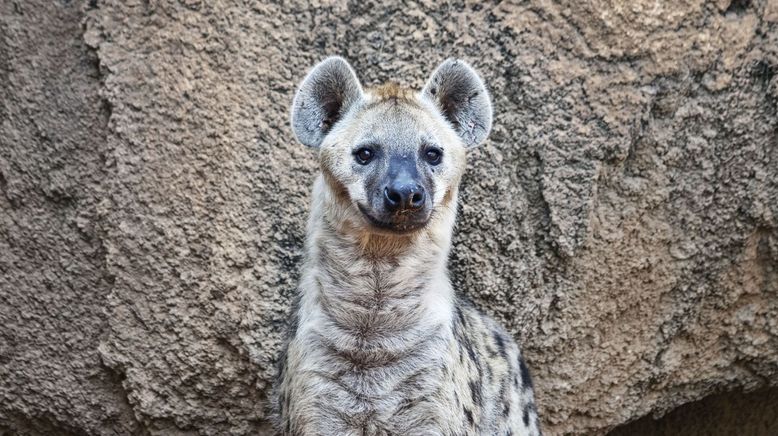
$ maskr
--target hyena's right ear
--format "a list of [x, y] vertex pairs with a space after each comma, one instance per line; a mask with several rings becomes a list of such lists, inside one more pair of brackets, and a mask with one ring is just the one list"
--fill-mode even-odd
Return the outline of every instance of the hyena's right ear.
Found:
[[363, 98], [362, 88], [356, 75], [346, 60], [337, 56], [332, 56], [317, 64], [308, 74], [302, 82], [299, 87], [293, 101], [291, 121], [294, 132], [300, 142], [310, 147], [318, 147], [331, 129], [353, 105]]

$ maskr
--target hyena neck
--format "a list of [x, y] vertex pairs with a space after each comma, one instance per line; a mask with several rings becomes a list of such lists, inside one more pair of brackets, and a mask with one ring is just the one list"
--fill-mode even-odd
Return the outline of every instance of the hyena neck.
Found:
[[[450, 324], [454, 298], [446, 267], [453, 221], [448, 229], [425, 230], [403, 237], [391, 235], [384, 236], [355, 231], [344, 210], [348, 205], [339, 203], [334, 193], [320, 177], [314, 189], [314, 205], [310, 219], [306, 243], [307, 266], [302, 281], [302, 312], [308, 311], [311, 318], [321, 318], [315, 323], [321, 335], [337, 341], [341, 346], [358, 348], [387, 346], [400, 340], [414, 342], [413, 338]], [[438, 221], [446, 225], [444, 217], [438, 217]]]

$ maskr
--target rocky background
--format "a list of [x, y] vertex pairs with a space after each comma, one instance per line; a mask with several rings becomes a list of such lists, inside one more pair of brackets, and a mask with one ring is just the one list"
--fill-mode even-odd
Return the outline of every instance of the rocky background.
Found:
[[392, 80], [419, 88], [441, 60], [452, 55], [470, 61], [483, 75], [495, 99], [495, 127], [488, 143], [471, 153], [451, 267], [457, 287], [505, 324], [523, 344], [535, 379], [546, 434], [563, 434], [703, 434], [778, 434], [778, 41], [778, 1], [537, 0], [516, 2], [276, 2], [208, 0], [0, 0], [0, 435], [243, 435], [268, 433], [264, 403], [297, 277], [310, 186], [316, 170], [314, 152], [294, 142], [287, 116], [295, 87], [307, 69], [330, 53], [349, 58], [366, 86]]

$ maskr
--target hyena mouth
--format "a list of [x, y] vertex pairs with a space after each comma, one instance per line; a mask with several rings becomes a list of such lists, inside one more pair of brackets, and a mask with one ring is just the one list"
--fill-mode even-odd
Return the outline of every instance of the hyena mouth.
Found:
[[357, 204], [360, 211], [370, 224], [374, 227], [383, 230], [401, 234], [410, 233], [421, 229], [426, 226], [429, 220], [429, 215], [423, 212], [410, 214], [394, 214], [379, 218], [373, 215], [361, 204]]

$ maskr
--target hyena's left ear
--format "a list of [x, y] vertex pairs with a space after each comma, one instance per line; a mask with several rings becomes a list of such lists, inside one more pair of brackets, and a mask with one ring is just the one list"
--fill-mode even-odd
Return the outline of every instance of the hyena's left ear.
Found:
[[454, 59], [448, 59], [437, 68], [428, 81], [422, 92], [422, 96], [433, 101], [444, 116], [453, 126], [467, 147], [472, 147], [481, 143], [488, 136], [492, 122], [492, 110], [491, 101], [487, 90], [483, 82], [476, 72], [465, 61]]
[[352, 106], [363, 98], [362, 88], [356, 75], [346, 60], [337, 56], [332, 56], [317, 64], [308, 74], [300, 85], [293, 101], [291, 121], [294, 132], [298, 139], [307, 146], [318, 147], [334, 125]]

